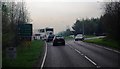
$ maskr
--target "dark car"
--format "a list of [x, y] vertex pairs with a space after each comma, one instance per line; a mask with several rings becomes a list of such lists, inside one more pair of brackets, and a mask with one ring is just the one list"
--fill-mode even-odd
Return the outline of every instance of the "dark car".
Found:
[[65, 41], [64, 37], [60, 36], [55, 36], [53, 40], [53, 46], [60, 45], [65, 45]]
[[54, 35], [49, 35], [46, 40], [48, 42], [53, 41]]

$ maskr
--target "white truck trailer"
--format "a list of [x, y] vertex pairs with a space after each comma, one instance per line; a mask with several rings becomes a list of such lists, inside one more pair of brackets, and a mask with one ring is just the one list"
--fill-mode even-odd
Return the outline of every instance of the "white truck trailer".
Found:
[[47, 39], [49, 35], [54, 35], [54, 29], [49, 27], [45, 27], [47, 28], [37, 30], [40, 32], [41, 36], [42, 39], [45, 40]]

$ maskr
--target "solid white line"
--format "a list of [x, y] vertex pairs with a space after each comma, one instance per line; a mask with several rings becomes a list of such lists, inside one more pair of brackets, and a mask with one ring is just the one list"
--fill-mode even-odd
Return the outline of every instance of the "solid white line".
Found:
[[47, 53], [47, 43], [45, 41], [46, 46], [45, 44], [46, 47], [44, 57], [41, 65], [41, 69], [43, 68], [45, 61]]
[[96, 44], [93, 44], [97, 47], [98, 47], [111, 51], [116, 53], [120, 53], [120, 51], [117, 51], [117, 50], [106, 47], [101, 46]]
[[105, 49], [111, 51], [118, 53], [120, 53], [119, 51], [109, 48], [100, 46], [98, 46]]
[[112, 50], [115, 52], [120, 53], [120, 52], [116, 50]]
[[112, 52], [112, 49], [106, 47], [102, 47], [108, 50], [111, 50]]
[[98, 65], [96, 63], [91, 60], [91, 59], [86, 56], [84, 56], [85, 58], [95, 65]]
[[118, 53], [120, 53], [119, 51], [112, 49], [106, 47], [102, 47], [104, 48], [111, 51]]

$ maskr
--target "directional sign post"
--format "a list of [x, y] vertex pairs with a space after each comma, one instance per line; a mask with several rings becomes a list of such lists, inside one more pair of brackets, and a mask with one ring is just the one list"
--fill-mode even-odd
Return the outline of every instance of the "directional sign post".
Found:
[[18, 35], [20, 40], [27, 40], [31, 41], [32, 37], [32, 24], [18, 24]]
[[6, 49], [6, 57], [9, 59], [15, 59], [16, 57], [16, 47], [9, 47], [7, 48]]

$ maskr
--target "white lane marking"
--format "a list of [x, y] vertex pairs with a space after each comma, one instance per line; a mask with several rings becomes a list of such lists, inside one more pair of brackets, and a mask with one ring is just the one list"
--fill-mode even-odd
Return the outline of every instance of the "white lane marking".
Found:
[[113, 50], [112, 49], [104, 47], [102, 47], [109, 50]]
[[[108, 50], [113, 52], [118, 53], [120, 54], [120, 51], [117, 51], [117, 50], [106, 47], [101, 46], [96, 44], [90, 43], [87, 44], [92, 44], [96, 46], [97, 47], [98, 47]], [[79, 42], [78, 43], [79, 45]], [[84, 41], [84, 43], [85, 43], [85, 42]]]
[[70, 47], [73, 49], [73, 47], [69, 46]]
[[96, 63], [86, 56], [84, 56], [85, 58], [95, 65], [98, 65]]
[[80, 55], [85, 55], [83, 54], [82, 54]]
[[97, 66], [95, 67], [100, 68], [102, 66]]
[[106, 47], [98, 46], [100, 45], [95, 45], [95, 46], [103, 48], [107, 50], [112, 51], [118, 53], [120, 53], [119, 51]]
[[73, 49], [80, 54], [83, 55], [79, 50], [75, 49], [71, 46], [69, 44], [69, 47]]
[[83, 56], [83, 55], [85, 55], [78, 50], [76, 49], [74, 50]]
[[81, 52], [76, 49], [74, 50], [80, 54], [83, 54]]
[[120, 53], [120, 52], [116, 50], [112, 50], [115, 52]]
[[78, 50], [74, 48], [68, 44], [70, 48], [74, 49], [76, 52], [83, 56], [94, 65], [98, 68], [100, 68], [100, 66], [99, 66], [93, 61], [81, 52]]
[[45, 41], [46, 46], [45, 44], [46, 47], [44, 57], [42, 62], [41, 67], [40, 69], [42, 69], [44, 65], [47, 53], [47, 43]]

